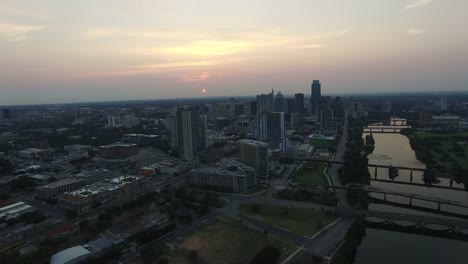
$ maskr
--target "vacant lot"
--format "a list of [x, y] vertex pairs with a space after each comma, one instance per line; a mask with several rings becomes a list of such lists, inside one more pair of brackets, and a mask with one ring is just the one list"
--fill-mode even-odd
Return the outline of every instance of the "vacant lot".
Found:
[[204, 228], [182, 242], [179, 246], [186, 251], [169, 257], [170, 263], [185, 264], [194, 263], [194, 258], [199, 260], [199, 263], [217, 264], [219, 263], [234, 264], [249, 263], [250, 259], [262, 248], [268, 245], [272, 245], [281, 250], [282, 254], [281, 259], [285, 258], [295, 250], [295, 247], [274, 237], [268, 236], [260, 232], [249, 229], [244, 225], [236, 222], [231, 222], [218, 221]]
[[323, 172], [327, 165], [326, 164], [310, 162], [304, 162], [300, 169], [296, 171], [293, 177], [293, 182], [301, 185], [310, 186], [319, 186], [328, 185], [327, 178]]
[[246, 214], [252, 217], [265, 222], [276, 225], [295, 233], [309, 237], [313, 236], [318, 231], [335, 220], [336, 217], [330, 216], [326, 213], [319, 210], [304, 208], [298, 208], [284, 207], [260, 204], [251, 204], [247, 205], [240, 205], [240, 209]]

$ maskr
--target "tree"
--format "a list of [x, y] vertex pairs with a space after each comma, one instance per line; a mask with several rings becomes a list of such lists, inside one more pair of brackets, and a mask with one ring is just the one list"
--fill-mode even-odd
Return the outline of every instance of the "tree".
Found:
[[279, 259], [281, 255], [281, 251], [277, 248], [273, 246], [266, 246], [258, 251], [252, 259], [250, 263], [253, 264], [271, 264], [278, 263]]
[[425, 172], [424, 170], [423, 179], [424, 183], [430, 186], [434, 183], [438, 182], [437, 181], [437, 177], [435, 173], [435, 170], [432, 165], [428, 165], [426, 168]]
[[388, 171], [389, 177], [392, 181], [398, 176], [399, 176], [399, 172], [398, 169], [397, 169], [392, 166], [391, 165]]

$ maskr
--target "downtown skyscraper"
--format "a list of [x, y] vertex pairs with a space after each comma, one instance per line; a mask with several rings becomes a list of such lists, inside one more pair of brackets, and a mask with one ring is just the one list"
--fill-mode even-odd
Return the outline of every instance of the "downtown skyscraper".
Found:
[[201, 124], [199, 111], [194, 110], [190, 109], [179, 109], [176, 113], [176, 123], [177, 139], [179, 154], [182, 159], [188, 161], [192, 161], [197, 159], [197, 149], [201, 146], [200, 131], [200, 124]]
[[321, 89], [321, 85], [319, 80], [314, 80], [311, 86], [311, 92], [310, 105], [311, 107], [310, 114], [318, 119], [320, 116], [320, 109]]

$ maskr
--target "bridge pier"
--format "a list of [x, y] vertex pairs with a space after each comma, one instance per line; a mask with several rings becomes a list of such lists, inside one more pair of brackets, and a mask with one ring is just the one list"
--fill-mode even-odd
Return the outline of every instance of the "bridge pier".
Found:
[[414, 182], [413, 181], [413, 169], [411, 169], [410, 172], [410, 183]]
[[409, 205], [412, 206], [413, 198], [411, 197], [409, 197]]
[[450, 188], [454, 187], [453, 186], [453, 176], [451, 176], [450, 181]]
[[382, 127], [381, 132], [384, 133], [384, 129]]
[[377, 179], [378, 168], [376, 167], [375, 166], [374, 174], [374, 178]]
[[438, 206], [437, 210], [440, 211], [441, 211], [441, 204], [442, 203], [438, 202]]
[[386, 199], [387, 195], [388, 194], [384, 193], [384, 201], [388, 200]]

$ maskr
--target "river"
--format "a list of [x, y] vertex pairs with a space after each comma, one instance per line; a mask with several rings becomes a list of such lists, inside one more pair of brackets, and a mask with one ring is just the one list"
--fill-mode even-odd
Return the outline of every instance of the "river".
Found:
[[[462, 241], [382, 230], [367, 228], [367, 234], [358, 250], [355, 263], [359, 264], [382, 263], [407, 263], [415, 264], [422, 263], [426, 264], [447, 263], [468, 263], [468, 243]], [[374, 134], [375, 141], [375, 150], [369, 157], [369, 164], [377, 164], [421, 168], [425, 168], [425, 164], [417, 160], [415, 153], [411, 148], [407, 137], [399, 134]], [[435, 197], [461, 202], [468, 203], [468, 193], [463, 191], [448, 190], [379, 182], [372, 181], [371, 185], [377, 187], [402, 192]], [[402, 213], [428, 215], [435, 216], [435, 214], [380, 204], [372, 204], [368, 207], [372, 210], [397, 212]], [[449, 212], [468, 214], [468, 209], [446, 205], [442, 209]], [[409, 198], [387, 195], [387, 200], [392, 202], [408, 204]], [[438, 208], [436, 203], [421, 201], [414, 201], [414, 205], [434, 209]], [[410, 182], [410, 171], [400, 171], [399, 176], [394, 180]], [[378, 179], [388, 179], [388, 169], [378, 169]], [[413, 172], [413, 182], [422, 183], [422, 172]], [[448, 186], [449, 182], [447, 179], [441, 179], [440, 185]], [[370, 169], [371, 176], [374, 177], [374, 169]], [[463, 185], [453, 185], [462, 188]], [[377, 194], [375, 198], [381, 198]]]

